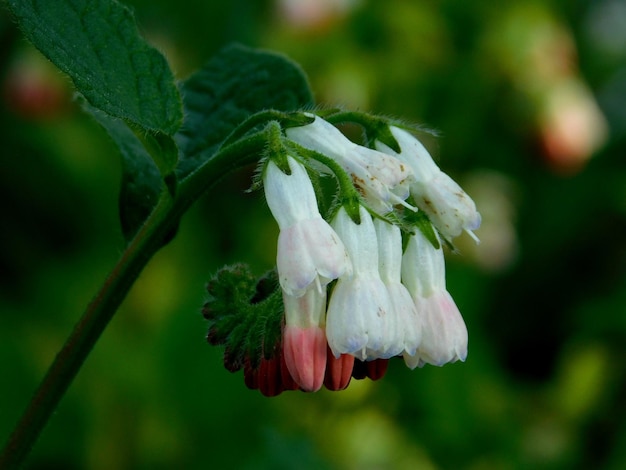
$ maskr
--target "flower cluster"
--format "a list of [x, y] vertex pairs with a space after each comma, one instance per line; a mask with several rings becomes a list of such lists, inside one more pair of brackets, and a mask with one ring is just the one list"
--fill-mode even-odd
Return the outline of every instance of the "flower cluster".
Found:
[[[316, 391], [323, 386], [335, 390], [346, 388], [351, 377], [363, 377], [362, 370], [372, 370], [371, 377], [378, 378], [385, 372], [378, 367], [392, 357], [401, 356], [410, 368], [431, 364], [438, 366], [466, 358], [468, 337], [465, 324], [454, 301], [446, 289], [442, 244], [465, 232], [477, 240], [473, 232], [480, 226], [480, 216], [471, 198], [446, 174], [441, 171], [422, 144], [408, 131], [387, 123], [366, 129], [373, 148], [353, 143], [332, 124], [318, 116], [309, 115], [311, 123], [285, 128], [280, 138], [280, 152], [269, 152], [263, 163], [261, 176], [267, 203], [280, 228], [277, 253], [277, 269], [284, 310], [284, 323], [279, 354], [260, 365], [263, 370], [283, 371], [268, 374], [249, 367], [246, 376], [251, 382], [270, 375], [278, 388]], [[338, 184], [338, 193], [330, 210], [322, 215], [318, 203], [319, 189], [311, 182], [313, 175], [333, 174]]]

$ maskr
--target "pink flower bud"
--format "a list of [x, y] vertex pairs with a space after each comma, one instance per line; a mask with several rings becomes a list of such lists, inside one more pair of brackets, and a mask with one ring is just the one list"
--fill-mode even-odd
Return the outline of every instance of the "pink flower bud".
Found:
[[293, 158], [288, 157], [291, 175], [284, 174], [273, 161], [268, 162], [263, 178], [265, 195], [269, 207], [281, 230], [278, 238], [277, 265], [281, 287], [290, 295], [301, 296], [311, 284], [315, 284], [319, 290], [351, 268], [342, 242], [330, 226], [320, 215], [313, 187], [305, 168]]
[[323, 383], [325, 375], [327, 356], [327, 348], [326, 337], [323, 329], [319, 327], [302, 328], [297, 326], [292, 326], [286, 325], [284, 331], [284, 355], [286, 364], [289, 372], [295, 381], [304, 391], [311, 392], [319, 390]]

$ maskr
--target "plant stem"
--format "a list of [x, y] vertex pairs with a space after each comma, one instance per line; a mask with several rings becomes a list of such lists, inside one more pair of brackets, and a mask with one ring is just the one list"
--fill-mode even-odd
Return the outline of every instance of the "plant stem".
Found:
[[89, 353], [114, 314], [142, 269], [161, 246], [169, 230], [174, 228], [168, 216], [172, 207], [172, 202], [166, 190], [152, 213], [135, 237], [129, 244], [97, 294], [92, 300], [54, 360], [10, 438], [0, 457], [0, 468], [4, 470], [18, 468], [26, 457]]
[[142, 227], [128, 245], [98, 293], [92, 300], [55, 358], [0, 455], [0, 469], [5, 470], [19, 468], [35, 443], [43, 429], [87, 357], [137, 278], [150, 259], [165, 243], [168, 237], [176, 227], [182, 215], [197, 198], [227, 173], [257, 160], [265, 141], [265, 134], [263, 131], [226, 146], [180, 183], [177, 197], [174, 201], [169, 191], [164, 189], [156, 206]]

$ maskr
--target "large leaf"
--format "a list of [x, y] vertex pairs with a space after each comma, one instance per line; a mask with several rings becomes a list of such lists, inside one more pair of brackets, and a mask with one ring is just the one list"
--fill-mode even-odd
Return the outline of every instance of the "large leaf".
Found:
[[313, 100], [306, 77], [299, 66], [284, 56], [274, 53], [247, 48], [239, 45], [231, 45], [223, 49], [202, 68], [183, 83], [181, 89], [184, 98], [185, 114], [185, 122], [176, 138], [183, 155], [179, 167], [179, 177], [184, 177], [209, 158], [215, 151], [217, 147], [234, 128], [252, 114], [267, 109], [291, 111], [312, 105]]
[[94, 106], [113, 116], [126, 120], [146, 130], [173, 135], [178, 129], [182, 121], [181, 100], [171, 71], [164, 57], [140, 37], [132, 14], [129, 9], [113, 0], [7, 0], [7, 4], [17, 20], [25, 36], [58, 67], [71, 77], [78, 91]]
[[162, 187], [162, 181], [159, 169], [140, 140], [124, 121], [107, 115], [92, 107], [86, 105], [85, 107], [106, 130], [109, 135], [119, 148], [122, 156], [122, 178], [119, 201], [120, 220], [124, 237], [128, 241], [134, 236], [154, 207], [158, 200]]

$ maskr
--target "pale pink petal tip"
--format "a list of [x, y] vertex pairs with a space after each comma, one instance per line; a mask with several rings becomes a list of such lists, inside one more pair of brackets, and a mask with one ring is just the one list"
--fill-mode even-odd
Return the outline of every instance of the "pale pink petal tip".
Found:
[[323, 384], [325, 375], [327, 354], [327, 344], [325, 334], [322, 328], [316, 326], [305, 328], [286, 325], [284, 332], [284, 351], [285, 361], [290, 374], [303, 391], [312, 392], [319, 390]]

